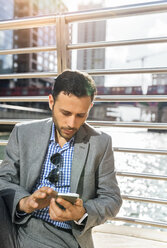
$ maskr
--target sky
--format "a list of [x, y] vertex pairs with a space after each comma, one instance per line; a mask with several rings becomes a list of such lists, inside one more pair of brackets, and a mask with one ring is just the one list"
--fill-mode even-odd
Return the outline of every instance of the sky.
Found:
[[[163, 37], [167, 37], [167, 13], [162, 13], [158, 14], [152, 14], [139, 16], [119, 18], [114, 18], [107, 21], [107, 31], [106, 40], [110, 41], [123, 40], [142, 38]], [[131, 46], [126, 46], [110, 48], [106, 48], [106, 69], [112, 69], [144, 67], [167, 67], [167, 43], [159, 44]], [[144, 84], [146, 87], [152, 83], [152, 76], [149, 74], [144, 74], [143, 76], [138, 74], [134, 74], [130, 75], [112, 76], [106, 76], [106, 86], [117, 84], [119, 82], [120, 85], [140, 85]], [[104, 7], [114, 7], [132, 4], [144, 3], [157, 2], [152, 0], [110, 0], [103, 0], [102, 2]], [[67, 4], [69, 11], [77, 11], [77, 6], [80, 4], [101, 3], [101, 0], [83, 0], [85, 1], [77, 0], [64, 0], [65, 4]], [[142, 62], [142, 57], [145, 56], [143, 63]]]

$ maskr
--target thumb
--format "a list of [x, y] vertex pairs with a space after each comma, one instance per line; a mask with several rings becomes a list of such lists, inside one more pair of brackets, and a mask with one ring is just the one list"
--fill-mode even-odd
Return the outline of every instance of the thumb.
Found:
[[79, 198], [75, 201], [75, 205], [78, 206], [83, 206], [83, 200]]

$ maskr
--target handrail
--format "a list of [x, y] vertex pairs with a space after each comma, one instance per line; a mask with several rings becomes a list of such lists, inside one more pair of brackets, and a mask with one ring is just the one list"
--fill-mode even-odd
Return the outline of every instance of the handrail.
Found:
[[[157, 68], [142, 68], [124, 69], [103, 69], [89, 70], [85, 71], [86, 72], [91, 75], [94, 76], [106, 75], [117, 74], [138, 74], [143, 73], [141, 74], [148, 73], [167, 73], [167, 67], [159, 67]], [[4, 79], [21, 78], [36, 78], [56, 77], [58, 73], [56, 72], [41, 72], [37, 73], [24, 73], [6, 74], [2, 74], [0, 75], [0, 79]], [[83, 71], [84, 73], [84, 69]]]
[[71, 44], [67, 45], [67, 49], [71, 50], [80, 49], [94, 49], [99, 48], [112, 47], [119, 46], [136, 45], [152, 44], [159, 43], [166, 43], [167, 41], [167, 37], [158, 37], [154, 38], [138, 39], [129, 40], [111, 41], [107, 41], [91, 42], [85, 43]]
[[167, 123], [151, 123], [147, 122], [149, 123], [143, 122], [122, 122], [106, 121], [93, 121], [89, 120], [88, 122], [90, 125], [97, 126], [101, 126], [118, 127], [127, 127], [140, 128], [144, 128], [157, 129], [166, 130], [167, 128]]
[[48, 110], [36, 108], [28, 107], [19, 106], [4, 104], [0, 104], [0, 110], [1, 108], [10, 109], [22, 111], [32, 112], [39, 113], [50, 113], [50, 111]]
[[8, 97], [0, 97], [0, 102], [48, 102], [48, 96], [13, 96], [15, 97], [11, 96], [10, 98]]
[[70, 13], [66, 13], [58, 15], [45, 16], [37, 17], [31, 17], [12, 20], [2, 21], [0, 23], [0, 30], [7, 30], [23, 29], [40, 27], [45, 26], [55, 25], [56, 23], [56, 18], [62, 15], [65, 19], [66, 23], [73, 22], [79, 22], [84, 20], [84, 21], [105, 19], [110, 18], [117, 18], [130, 16], [137, 15], [158, 13], [162, 13], [167, 11], [167, 3], [163, 1], [159, 1], [157, 2], [153, 2], [149, 3], [120, 6], [120, 7], [107, 8], [97, 9], [99, 10], [83, 11]]
[[2, 21], [0, 23], [0, 30], [13, 30], [17, 29], [17, 30], [21, 29], [34, 28], [45, 26], [49, 26], [57, 24], [56, 23], [56, 17], [55, 15], [52, 15], [48, 16], [35, 17], [21, 18], [12, 20]]
[[159, 1], [155, 2], [151, 2], [151, 6], [149, 2], [147, 3], [120, 6], [121, 7], [105, 8], [101, 9], [101, 12], [98, 8], [98, 10], [90, 11], [77, 12], [69, 14], [64, 14], [66, 22], [68, 23], [71, 22], [78, 22], [88, 20], [86, 21], [92, 20], [112, 18], [118, 18], [123, 17], [149, 14], [158, 13], [162, 13], [167, 11], [167, 3], [163, 1]]
[[116, 172], [117, 176], [130, 177], [140, 178], [144, 179], [159, 180], [163, 180], [167, 181], [167, 176], [160, 175], [156, 175], [145, 173], [138, 173], [128, 172], [118, 171]]
[[160, 228], [167, 228], [167, 223], [165, 222], [150, 221], [138, 219], [138, 218], [122, 217], [114, 217], [116, 218], [111, 218], [111, 220], [117, 221], [121, 221], [133, 224], [147, 225]]
[[[155, 102], [167, 102], [167, 95], [98, 95], [95, 97], [95, 101], [98, 102]], [[1, 100], [1, 96], [0, 98]]]
[[[92, 49], [110, 47], [117, 46], [136, 45], [150, 44], [161, 43], [166, 43], [167, 41], [167, 37], [158, 37], [154, 38], [140, 39], [128, 40], [112, 41], [94, 42], [83, 43], [73, 44], [68, 44], [67, 47], [68, 50], [83, 49]], [[39, 47], [30, 47], [15, 49], [8, 49], [0, 50], [0, 55], [15, 54], [25, 54], [41, 52], [45, 52], [56, 51], [58, 47], [54, 46], [41, 46]]]
[[6, 146], [8, 142], [8, 140], [0, 140], [0, 146]]
[[25, 54], [29, 53], [27, 54], [31, 53], [44, 52], [56, 51], [57, 49], [57, 47], [55, 46], [42, 46], [38, 47], [29, 47], [17, 49], [8, 49], [0, 50], [0, 55], [15, 54]]
[[114, 147], [114, 152], [119, 152], [134, 153], [138, 153], [147, 154], [162, 155], [167, 155], [167, 150], [150, 149], [146, 149], [134, 148], [132, 148], [118, 147]]
[[[91, 125], [96, 126], [100, 126], [117, 127], [124, 127], [143, 128], [158, 129], [162, 130], [166, 130], [167, 128], [167, 123], [155, 123], [133, 122], [123, 122], [105, 121], [94, 121], [88, 120], [87, 122]], [[14, 125], [20, 122], [23, 122], [31, 120], [32, 119], [1, 119], [0, 122], [0, 124], [10, 125]]]
[[148, 73], [167, 73], [167, 67], [159, 67], [155, 68], [156, 67], [152, 68], [140, 68], [124, 69], [101, 69], [91, 70], [87, 70], [86, 72], [93, 76], [103, 75], [120, 74], [118, 75], [123, 74], [134, 74], [143, 73], [141, 74]]
[[37, 73], [33, 72], [35, 73], [21, 73], [5, 74], [0, 74], [0, 79], [10, 79], [19, 78], [17, 79], [26, 78], [43, 78], [56, 77], [58, 73], [56, 72], [35, 72]]
[[[95, 102], [155, 102], [153, 101], [160, 102], [167, 102], [167, 95], [99, 95], [95, 96]], [[8, 97], [0, 97], [0, 102], [48, 102], [48, 96], [11, 96], [10, 98]]]
[[1, 119], [0, 122], [0, 124], [5, 125], [14, 125], [18, 123], [19, 123], [23, 122], [21, 123], [25, 122], [34, 120], [32, 119]]
[[142, 202], [149, 203], [162, 204], [167, 205], [167, 200], [165, 199], [154, 198], [148, 197], [130, 196], [132, 195], [121, 195], [123, 200], [137, 201]]

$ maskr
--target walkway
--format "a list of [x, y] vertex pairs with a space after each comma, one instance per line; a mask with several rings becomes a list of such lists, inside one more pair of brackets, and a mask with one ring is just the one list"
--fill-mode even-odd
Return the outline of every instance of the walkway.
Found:
[[160, 232], [153, 230], [140, 228], [123, 226], [115, 226], [111, 224], [105, 224], [94, 228], [93, 233], [93, 239], [95, 244], [95, 248], [142, 248], [140, 247], [149, 248], [167, 248], [167, 232]]

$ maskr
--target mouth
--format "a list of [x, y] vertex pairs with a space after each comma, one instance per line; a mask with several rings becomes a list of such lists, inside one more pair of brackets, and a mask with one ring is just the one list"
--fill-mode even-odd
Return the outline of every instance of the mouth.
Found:
[[63, 129], [63, 131], [66, 135], [70, 135], [74, 133], [75, 133], [76, 130], [74, 129]]

